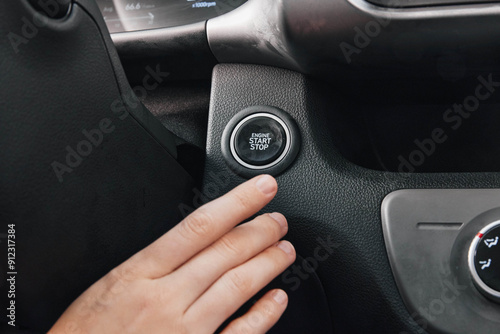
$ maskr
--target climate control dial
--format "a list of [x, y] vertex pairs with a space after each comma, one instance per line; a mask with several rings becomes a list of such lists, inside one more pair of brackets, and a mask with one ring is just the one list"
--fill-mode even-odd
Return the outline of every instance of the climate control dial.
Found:
[[496, 221], [486, 226], [475, 236], [469, 250], [468, 262], [470, 271], [475, 285], [483, 295], [496, 302], [500, 302], [500, 221]]

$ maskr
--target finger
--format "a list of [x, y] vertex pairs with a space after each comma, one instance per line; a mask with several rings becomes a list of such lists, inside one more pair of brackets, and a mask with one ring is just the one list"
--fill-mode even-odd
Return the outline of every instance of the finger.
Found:
[[188, 324], [189, 322], [193, 327], [192, 332], [200, 332], [213, 331], [219, 327], [222, 322], [234, 313], [238, 308], [266, 285], [274, 278], [292, 264], [295, 258], [295, 251], [292, 245], [287, 241], [281, 241], [275, 246], [270, 247], [255, 257], [243, 264], [229, 271], [218, 280], [184, 313]]
[[239, 223], [248, 218], [263, 208], [275, 195], [277, 191], [277, 184], [273, 177], [265, 174], [254, 178], [242, 184], [221, 197], [200, 207], [172, 229], [150, 245], [130, 258], [125, 265], [132, 267], [144, 277], [151, 278], [158, 278], [168, 274], [226, 233]]
[[282, 290], [277, 289], [268, 292], [252, 306], [247, 313], [231, 322], [220, 334], [240, 334], [265, 333], [273, 327], [286, 309], [288, 302], [288, 295]]
[[245, 262], [269, 247], [275, 244], [286, 234], [288, 226], [285, 217], [278, 213], [261, 215], [250, 222], [241, 225], [235, 228], [198, 254], [174, 272], [167, 276], [161, 278], [161, 280], [173, 282], [183, 291], [183, 299], [186, 309], [216, 281], [220, 277], [229, 270]]

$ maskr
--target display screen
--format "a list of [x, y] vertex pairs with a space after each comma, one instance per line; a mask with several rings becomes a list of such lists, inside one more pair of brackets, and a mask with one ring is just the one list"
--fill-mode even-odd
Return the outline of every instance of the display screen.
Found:
[[111, 33], [169, 27], [189, 24], [206, 20], [221, 15], [230, 11], [246, 2], [248, 0], [139, 0], [97, 0], [99, 6], [105, 21]]

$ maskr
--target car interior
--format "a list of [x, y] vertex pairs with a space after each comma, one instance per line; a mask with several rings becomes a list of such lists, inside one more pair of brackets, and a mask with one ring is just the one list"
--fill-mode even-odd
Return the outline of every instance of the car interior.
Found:
[[[3, 315], [0, 331], [6, 333], [46, 333], [74, 299], [105, 274], [172, 228], [191, 212], [254, 176], [267, 173], [277, 178], [278, 195], [262, 212], [281, 212], [288, 218], [288, 236], [298, 252], [295, 263], [231, 317], [243, 314], [265, 291], [277, 286], [289, 294], [289, 307], [270, 333], [395, 333], [488, 334], [500, 332], [500, 3], [496, 0], [18, 0], [0, 2], [0, 236], [2, 308], [8, 311], [13, 285], [8, 279], [15, 276], [15, 329]], [[15, 232], [17, 243], [11, 246], [9, 235]]]

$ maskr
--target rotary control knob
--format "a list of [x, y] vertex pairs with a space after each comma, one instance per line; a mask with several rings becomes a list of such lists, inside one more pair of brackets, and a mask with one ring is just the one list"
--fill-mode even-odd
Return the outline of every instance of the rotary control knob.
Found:
[[482, 294], [493, 301], [500, 302], [500, 221], [496, 221], [483, 228], [474, 238], [469, 250], [468, 263], [471, 274], [475, 285]]

